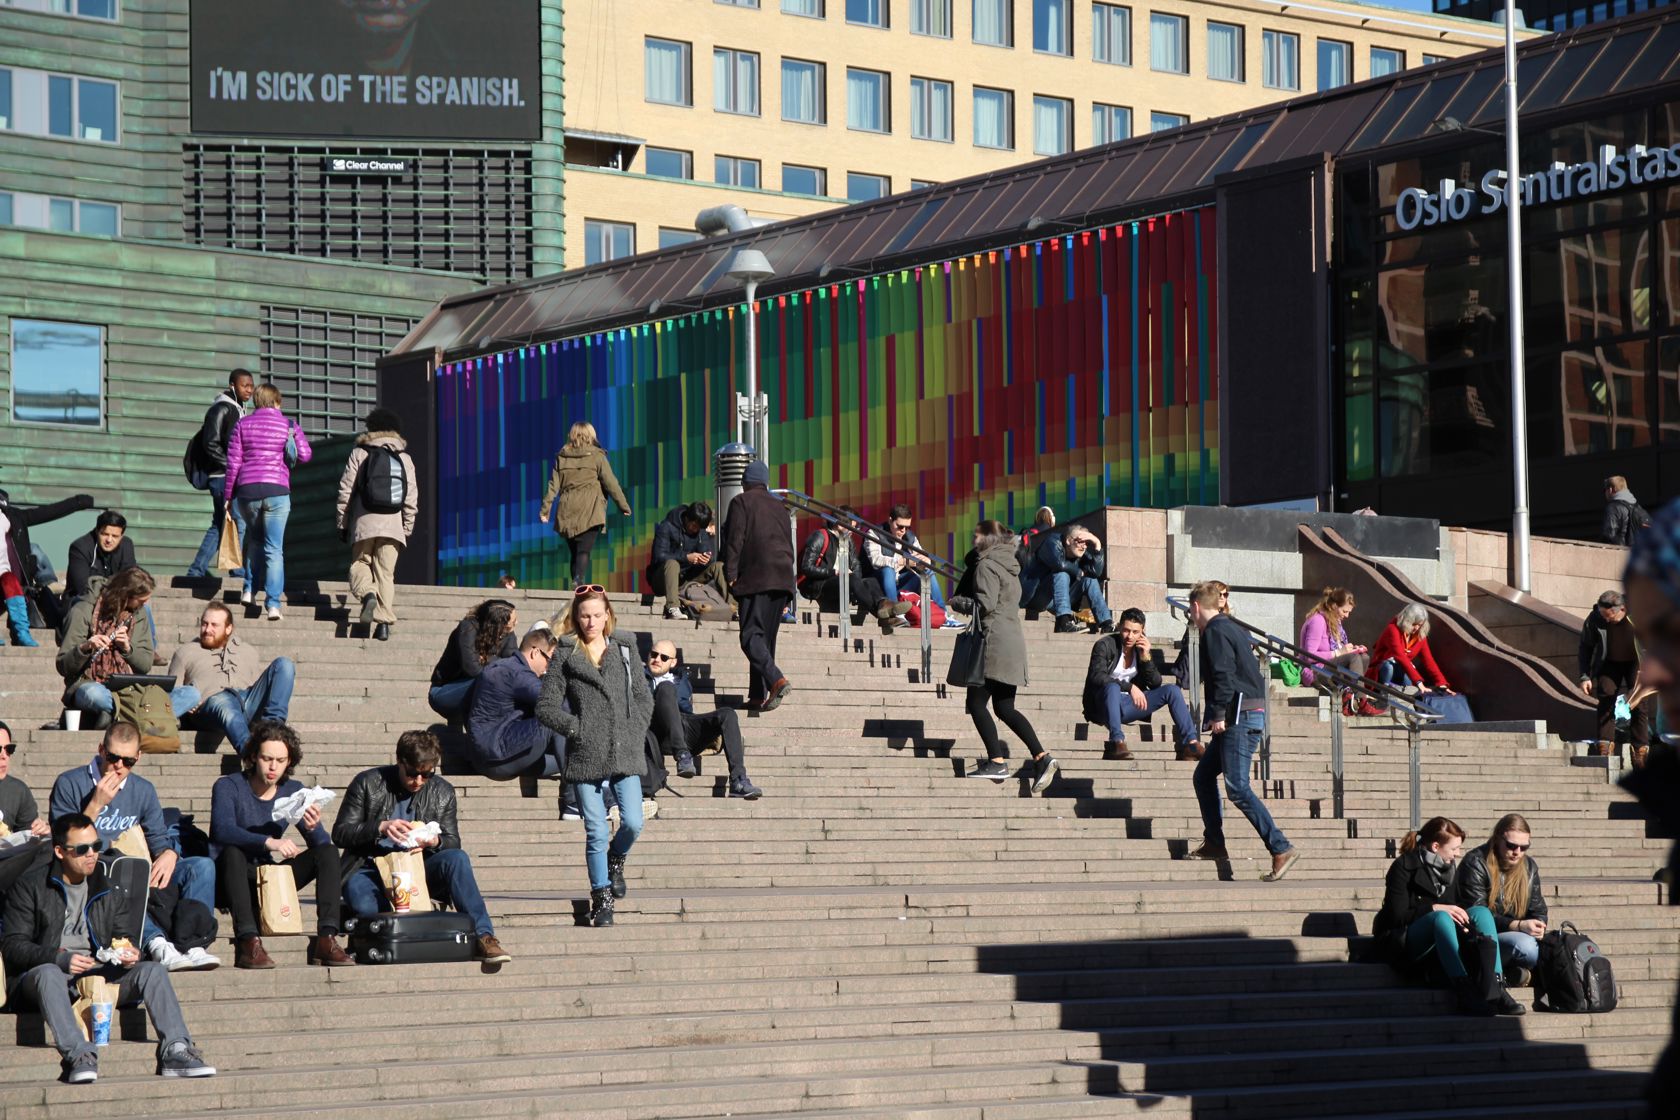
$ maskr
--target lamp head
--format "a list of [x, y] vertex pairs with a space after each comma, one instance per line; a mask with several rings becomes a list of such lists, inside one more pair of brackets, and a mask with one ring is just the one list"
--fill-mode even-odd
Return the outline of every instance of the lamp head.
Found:
[[765, 280], [776, 275], [775, 271], [762, 251], [754, 249], [738, 249], [734, 254], [729, 267], [728, 276], [732, 279], [743, 284]]

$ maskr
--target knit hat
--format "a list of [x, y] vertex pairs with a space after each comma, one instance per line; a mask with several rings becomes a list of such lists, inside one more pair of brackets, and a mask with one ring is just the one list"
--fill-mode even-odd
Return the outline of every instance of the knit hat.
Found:
[[366, 431], [371, 432], [390, 432], [401, 435], [402, 429], [400, 417], [394, 411], [383, 408], [375, 408], [369, 412], [366, 418]]
[[754, 459], [745, 467], [742, 479], [743, 487], [754, 486], [768, 487], [769, 479], [768, 466], [763, 461]]

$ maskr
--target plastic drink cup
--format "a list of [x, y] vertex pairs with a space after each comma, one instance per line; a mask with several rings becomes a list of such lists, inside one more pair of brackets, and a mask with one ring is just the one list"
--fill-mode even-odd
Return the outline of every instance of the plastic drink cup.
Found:
[[63, 721], [64, 729], [68, 731], [79, 731], [81, 722], [82, 712], [76, 709], [65, 709], [63, 712]]
[[412, 889], [410, 872], [405, 871], [398, 871], [393, 874], [392, 895], [392, 902], [394, 913], [409, 913], [411, 905]]
[[108, 1002], [101, 1002], [92, 1005], [91, 1028], [92, 1042], [99, 1047], [109, 1046], [114, 1005]]

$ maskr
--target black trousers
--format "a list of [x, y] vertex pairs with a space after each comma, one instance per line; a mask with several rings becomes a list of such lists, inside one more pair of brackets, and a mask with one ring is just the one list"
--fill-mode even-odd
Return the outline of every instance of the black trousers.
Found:
[[[1631, 689], [1638, 670], [1637, 663], [1605, 661], [1600, 667], [1599, 674], [1594, 682], [1594, 693], [1597, 703], [1598, 740], [1614, 742], [1616, 738], [1615, 710], [1617, 698]], [[1650, 721], [1647, 711], [1649, 700], [1632, 710], [1628, 735], [1633, 746], [1648, 746], [1650, 739]]]
[[[339, 931], [342, 896], [340, 854], [331, 843], [307, 848], [300, 856], [280, 863], [290, 867], [299, 890], [316, 880], [317, 934], [332, 935]], [[259, 935], [260, 927], [255, 905], [256, 885], [256, 869], [241, 848], [224, 847], [218, 859], [218, 879], [233, 922], [235, 938]]]
[[777, 639], [782, 616], [792, 597], [788, 591], [771, 591], [739, 597], [739, 610], [740, 646], [749, 663], [750, 674], [748, 702], [756, 706], [766, 698], [773, 687], [784, 675], [774, 661]]
[[[839, 580], [837, 576], [818, 579], [807, 579], [800, 587], [805, 597], [816, 602], [821, 610], [831, 613], [838, 613]], [[849, 595], [852, 605], [871, 613], [885, 596], [879, 581], [875, 576], [852, 577], [848, 582]]]
[[591, 553], [602, 527], [597, 526], [577, 535], [566, 538], [570, 551], [570, 572], [573, 585], [578, 586], [588, 582]]
[[744, 746], [736, 712], [726, 708], [704, 714], [682, 713], [674, 686], [654, 688], [655, 705], [651, 726], [664, 753], [673, 757], [682, 749], [694, 754], [715, 739], [721, 737], [731, 777], [744, 775]]
[[1008, 746], [1001, 740], [988, 708], [988, 703], [999, 719], [1023, 741], [1033, 759], [1043, 754], [1044, 750], [1030, 722], [1014, 705], [1018, 687], [989, 679], [983, 687], [969, 687], [966, 691], [966, 706], [986, 749], [988, 759], [996, 760], [1009, 758]]

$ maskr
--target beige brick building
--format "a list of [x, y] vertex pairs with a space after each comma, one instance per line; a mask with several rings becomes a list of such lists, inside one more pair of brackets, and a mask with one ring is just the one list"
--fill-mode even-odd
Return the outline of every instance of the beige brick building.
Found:
[[1112, 3], [1089, 0], [568, 0], [564, 25], [565, 263], [570, 268], [690, 239], [698, 210], [732, 201], [757, 218], [781, 219], [1109, 142], [1485, 49], [1501, 42], [1502, 30], [1487, 23], [1341, 0], [1156, 0]]

